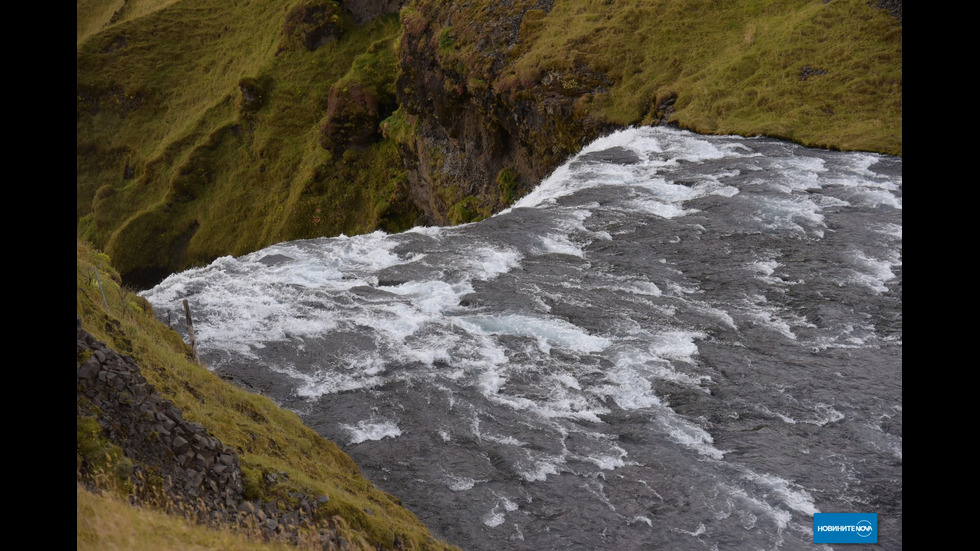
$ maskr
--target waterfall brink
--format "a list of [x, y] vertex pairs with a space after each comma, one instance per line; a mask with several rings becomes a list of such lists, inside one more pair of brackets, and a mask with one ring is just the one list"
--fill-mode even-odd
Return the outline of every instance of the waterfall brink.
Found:
[[708, 136], [659, 127], [628, 129], [595, 141], [505, 212], [471, 225], [290, 242], [174, 275], [144, 294], [160, 317], [179, 311], [184, 298], [195, 304], [195, 334], [202, 360], [213, 369], [269, 395], [344, 448], [379, 487], [397, 496], [439, 536], [466, 549], [797, 549], [813, 547], [812, 523], [815, 512], [878, 513], [880, 544], [902, 546], [902, 160], [884, 155], [815, 150], [772, 139]]

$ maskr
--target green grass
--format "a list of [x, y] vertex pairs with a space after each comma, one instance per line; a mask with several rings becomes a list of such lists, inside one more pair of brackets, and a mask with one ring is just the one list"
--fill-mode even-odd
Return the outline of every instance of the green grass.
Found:
[[[449, 63], [453, 68], [466, 67], [458, 82], [490, 82], [505, 103], [541, 99], [535, 90], [547, 76], [556, 78], [561, 93], [581, 99], [579, 113], [622, 125], [656, 123], [658, 106], [666, 97], [678, 97], [670, 121], [682, 127], [705, 133], [778, 136], [812, 146], [902, 154], [902, 32], [895, 19], [864, 0], [801, 0], [778, 2], [767, 0], [676, 0], [670, 1], [584, 0], [556, 2], [549, 14], [532, 8], [531, 2], [515, 1], [509, 8], [487, 1], [472, 2], [454, 11], [442, 31], [436, 30], [444, 69], [447, 57], [467, 63]], [[486, 37], [486, 11], [500, 19], [520, 17], [520, 38], [498, 74], [482, 60], [479, 42]], [[436, 19], [437, 2], [419, 2], [418, 12]], [[826, 71], [802, 80], [804, 68]]]
[[[83, 327], [118, 352], [131, 355], [138, 363], [144, 376], [166, 398], [180, 408], [185, 419], [199, 423], [225, 444], [238, 450], [250, 497], [265, 500], [289, 500], [289, 491], [302, 491], [311, 495], [327, 494], [331, 500], [320, 506], [322, 518], [341, 516], [350, 542], [361, 542], [360, 548], [392, 548], [397, 537], [410, 549], [451, 549], [446, 545], [434, 540], [413, 514], [402, 507], [397, 498], [379, 490], [362, 476], [354, 462], [335, 445], [305, 426], [295, 413], [283, 410], [268, 398], [249, 393], [217, 377], [206, 368], [191, 361], [189, 348], [177, 333], [157, 321], [148, 302], [124, 287], [108, 256], [78, 240], [77, 245], [77, 299], [76, 316], [82, 319]], [[78, 462], [103, 456], [116, 464], [106, 472], [126, 474], [119, 462], [121, 450], [98, 437], [90, 420], [78, 418]], [[93, 516], [101, 513], [84, 506], [80, 496], [78, 506], [79, 526], [103, 522]], [[262, 473], [288, 473], [275, 484], [257, 483]], [[112, 533], [86, 534], [85, 539], [112, 538]], [[108, 313], [97, 283], [101, 280], [108, 305]], [[368, 507], [374, 514], [364, 513]], [[139, 545], [130, 548], [150, 548]]]
[[[319, 126], [330, 109], [330, 89], [336, 84], [361, 83], [379, 94], [385, 103], [374, 125], [394, 111], [393, 83], [396, 72], [393, 43], [400, 30], [394, 14], [359, 26], [347, 25], [344, 34], [312, 51], [281, 31], [295, 0], [184, 0], [158, 3], [157, 10], [141, 9], [139, 17], [124, 18], [94, 33], [91, 29], [106, 18], [93, 5], [89, 21], [79, 21], [77, 124], [77, 235], [110, 252], [125, 279], [144, 286], [175, 270], [202, 264], [226, 254], [243, 254], [282, 240], [371, 231], [380, 227], [402, 228], [415, 224], [411, 209], [398, 204], [395, 192], [405, 172], [385, 147], [370, 147], [380, 136], [370, 139], [361, 156], [382, 152], [385, 170], [360, 176], [356, 199], [344, 198], [351, 184], [337, 168], [344, 149], [330, 153], [319, 146]], [[245, 105], [241, 85], [262, 96], [260, 101]], [[395, 221], [389, 220], [386, 209], [400, 212]], [[380, 163], [364, 162], [361, 167], [381, 167]], [[319, 220], [310, 212], [321, 208]]]

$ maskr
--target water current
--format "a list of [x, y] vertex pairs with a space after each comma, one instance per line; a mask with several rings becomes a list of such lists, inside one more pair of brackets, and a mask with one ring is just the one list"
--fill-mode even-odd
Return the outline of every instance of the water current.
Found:
[[378, 487], [400, 498], [436, 535], [467, 550], [781, 550], [849, 548], [813, 543], [814, 512], [878, 513], [880, 549], [902, 548], [902, 161], [896, 156], [811, 149], [773, 139], [699, 135], [671, 128], [634, 128], [599, 138], [508, 210], [474, 224], [289, 242], [173, 275], [145, 294], [162, 319], [182, 320], [182, 299], [190, 300], [201, 357], [212, 369], [298, 413], [309, 426], [340, 445]]

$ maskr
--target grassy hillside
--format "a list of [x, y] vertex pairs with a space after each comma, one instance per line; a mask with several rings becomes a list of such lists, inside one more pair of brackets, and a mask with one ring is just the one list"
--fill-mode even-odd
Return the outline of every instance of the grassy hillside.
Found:
[[[552, 150], [550, 166], [581, 145], [579, 121], [592, 120], [592, 128], [669, 122], [700, 132], [776, 136], [815, 146], [902, 154], [902, 30], [895, 19], [866, 0], [517, 0], [505, 3], [482, 0], [460, 3], [413, 0], [401, 12], [356, 25], [336, 0], [81, 0], [77, 1], [76, 235], [107, 251], [125, 280], [139, 286], [154, 284], [168, 274], [225, 255], [240, 255], [279, 241], [326, 235], [403, 230], [417, 222], [421, 210], [408, 175], [426, 151], [405, 158], [381, 128], [404, 127], [403, 118], [389, 118], [399, 105], [396, 77], [406, 64], [429, 64], [445, 73], [446, 99], [480, 97], [482, 111], [509, 121], [543, 99], [573, 101], [574, 109], [534, 140], [534, 156]], [[402, 35], [430, 41], [413, 45], [414, 60], [406, 57]], [[435, 219], [466, 220], [447, 211]]]
[[[591, 116], [621, 125], [650, 124], [663, 120], [703, 133], [775, 136], [812, 146], [902, 154], [902, 30], [896, 19], [867, 0], [674, 0], [666, 1], [606, 0], [546, 1], [518, 0], [506, 6], [489, 0], [469, 2], [446, 11], [441, 1], [418, 0], [407, 11], [408, 25], [417, 27], [435, 19], [443, 25], [437, 32], [439, 64], [454, 75], [457, 84], [475, 96], [490, 88], [503, 101], [514, 104], [543, 87], [576, 100], [575, 117]], [[516, 43], [500, 53], [488, 50], [486, 13], [494, 13], [494, 20], [514, 22], [518, 28]]]
[[[607, 24], [623, 30], [638, 21], [646, 22], [626, 38], [614, 39], [615, 32], [587, 33], [597, 44], [582, 49], [605, 53], [598, 62], [608, 66], [613, 58], [628, 59], [628, 64], [618, 64], [622, 79], [605, 97], [594, 98], [597, 110], [620, 122], [648, 122], [659, 99], [677, 95], [671, 120], [701, 133], [781, 136], [810, 146], [902, 154], [902, 31], [885, 11], [873, 9], [868, 1], [813, 1], [779, 2], [745, 1], [712, 2], [690, 1], [660, 3], [621, 12]], [[559, 28], [564, 28], [564, 41], [573, 41], [566, 28], [587, 15], [565, 11], [554, 21], [547, 21], [542, 30], [554, 42]], [[517, 65], [524, 69], [536, 63], [528, 58]], [[542, 55], [538, 63], [555, 63]], [[685, 23], [675, 27], [669, 22], [681, 20]]]
[[[109, 252], [125, 279], [140, 284], [153, 282], [173, 271], [227, 254], [241, 254], [284, 239], [365, 232], [381, 227], [396, 231], [414, 224], [411, 208], [400, 212], [396, 194], [404, 184], [404, 171], [393, 146], [381, 140], [365, 140], [346, 150], [329, 151], [320, 146], [320, 125], [344, 107], [340, 101], [331, 102], [331, 89], [338, 83], [373, 96], [384, 95], [383, 83], [393, 81], [395, 69], [393, 42], [400, 29], [395, 14], [354, 27], [338, 4], [327, 0], [171, 0], [123, 2], [89, 0], [78, 4], [77, 89], [77, 234]], [[385, 117], [395, 106], [385, 104], [375, 117]]]
[[[340, 517], [339, 531], [359, 549], [394, 548], [399, 540], [409, 549], [426, 550], [452, 549], [430, 537], [426, 528], [392, 496], [381, 491], [362, 476], [353, 461], [336, 446], [305, 426], [295, 414], [281, 409], [269, 399], [240, 390], [189, 359], [189, 349], [178, 334], [156, 320], [148, 302], [120, 286], [119, 274], [111, 267], [110, 258], [78, 240], [77, 245], [77, 314], [84, 328], [117, 352], [131, 355], [140, 366], [144, 377], [164, 396], [182, 410], [184, 418], [201, 424], [224, 444], [238, 450], [248, 498], [269, 501], [289, 498], [291, 490], [313, 495], [328, 494], [329, 501], [321, 506], [325, 518]], [[242, 535], [219, 533], [189, 525], [181, 519], [161, 519], [159, 515], [131, 511], [118, 502], [119, 496], [97, 497], [78, 489], [76, 530], [80, 548], [106, 549], [122, 538], [121, 548], [144, 549], [239, 548], [237, 543], [230, 547], [216, 542], [242, 540]], [[277, 473], [275, 484], [268, 483], [266, 473]], [[99, 289], [99, 280], [105, 292], [108, 312]], [[79, 463], [84, 444], [79, 436]]]

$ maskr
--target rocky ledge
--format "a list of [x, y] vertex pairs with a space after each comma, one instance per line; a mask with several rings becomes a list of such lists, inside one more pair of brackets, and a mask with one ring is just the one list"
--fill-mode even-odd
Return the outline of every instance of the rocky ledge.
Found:
[[[347, 549], [352, 547], [337, 531], [333, 519], [318, 520], [317, 507], [329, 500], [326, 495], [315, 496], [292, 493], [297, 505], [283, 509], [280, 504], [246, 500], [238, 454], [211, 434], [201, 425], [184, 419], [180, 410], [169, 400], [162, 397], [144, 377], [133, 358], [113, 351], [82, 328], [81, 320], [77, 318], [77, 415], [81, 418], [95, 418], [101, 429], [100, 436], [121, 448], [132, 468], [123, 470], [133, 489], [129, 497], [134, 504], [154, 504], [212, 526], [225, 526], [258, 534], [269, 540], [300, 541], [324, 550]], [[98, 492], [97, 473], [89, 465], [81, 464], [78, 477], [91, 489]], [[278, 474], [267, 473], [265, 483], [275, 483]]]

